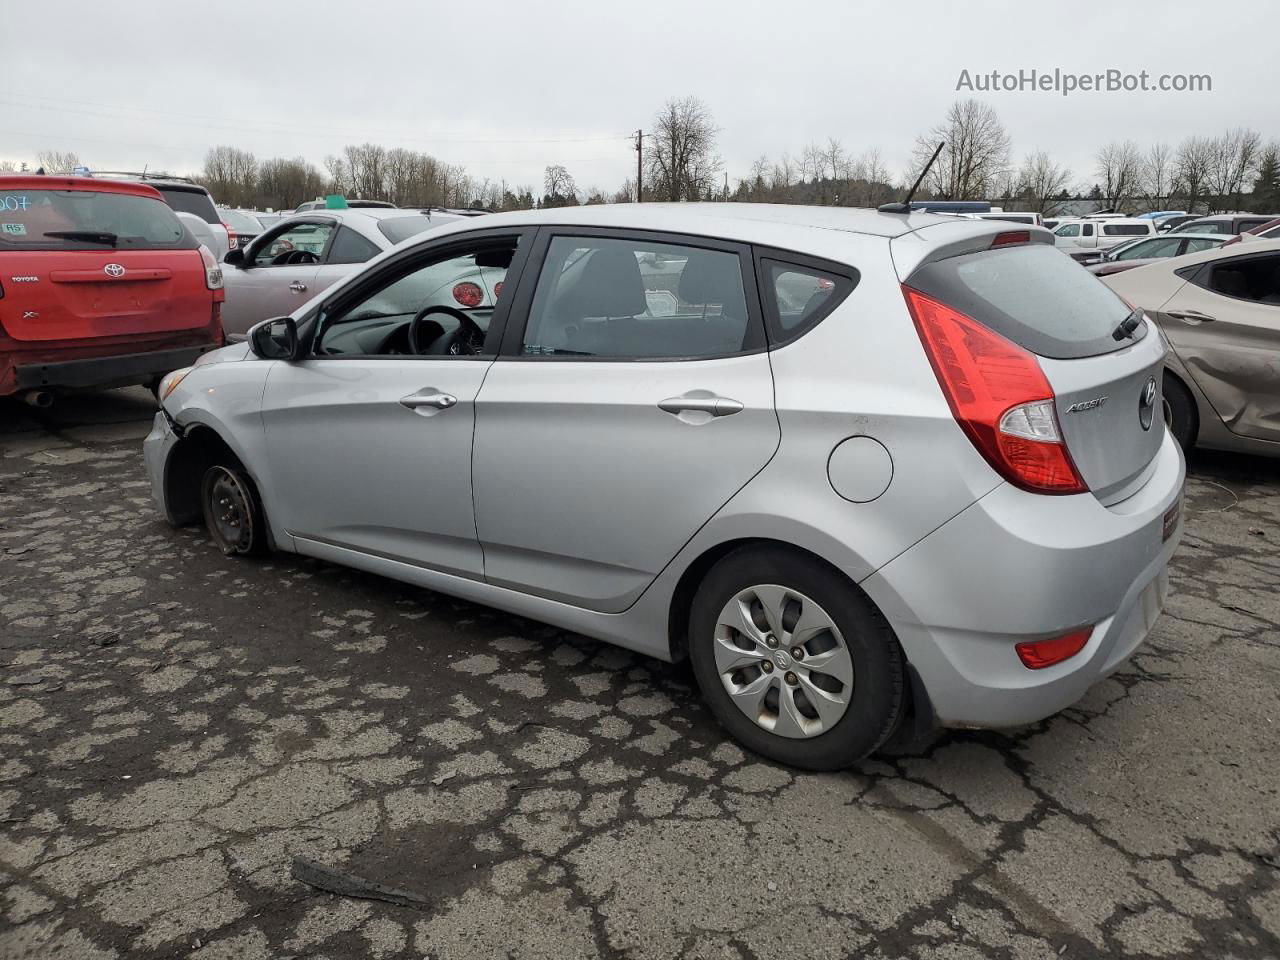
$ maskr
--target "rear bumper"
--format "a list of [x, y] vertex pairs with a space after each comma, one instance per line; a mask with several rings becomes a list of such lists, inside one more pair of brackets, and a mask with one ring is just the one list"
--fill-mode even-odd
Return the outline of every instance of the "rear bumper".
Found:
[[[1145, 639], [1164, 605], [1168, 588], [1168, 564], [1182, 533], [1182, 517], [1167, 540], [1163, 537], [1165, 516], [1181, 495], [1186, 468], [1178, 445], [1166, 433], [1150, 480], [1128, 499], [1106, 508], [1091, 495], [1045, 498], [1003, 484], [862, 583], [893, 626], [909, 660], [921, 677], [939, 723], [949, 726], [1008, 727], [1034, 722], [1076, 703], [1093, 683], [1115, 671]], [[1025, 668], [1014, 651], [1017, 643], [1062, 635], [1087, 625], [1094, 629], [1083, 651], [1061, 663], [1037, 671]]]
[[219, 347], [219, 343], [209, 342], [179, 348], [136, 353], [89, 357], [61, 361], [28, 359], [20, 354], [12, 358], [8, 377], [0, 377], [0, 395], [26, 389], [58, 388], [112, 387], [146, 382], [153, 378], [190, 364], [202, 354]]

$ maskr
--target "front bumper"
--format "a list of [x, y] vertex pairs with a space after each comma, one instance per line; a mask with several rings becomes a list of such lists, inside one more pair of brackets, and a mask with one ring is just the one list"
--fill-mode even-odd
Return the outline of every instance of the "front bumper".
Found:
[[182, 348], [84, 358], [63, 361], [16, 363], [13, 368], [14, 383], [17, 389], [109, 387], [143, 383], [190, 364], [201, 355], [222, 345], [210, 342]]
[[[1003, 484], [881, 569], [861, 584], [889, 620], [928, 693], [937, 721], [946, 726], [1009, 727], [1037, 721], [1077, 702], [1092, 684], [1116, 670], [1145, 639], [1164, 605], [1168, 589], [1167, 567], [1182, 534], [1182, 517], [1165, 540], [1164, 517], [1181, 496], [1186, 467], [1177, 444], [1166, 434], [1149, 481], [1128, 499], [1106, 508], [1091, 495], [1047, 498]], [[1066, 661], [1037, 671], [1022, 666], [1014, 644], [1062, 635], [1085, 626], [1094, 627], [1085, 649]]]
[[169, 523], [176, 525], [178, 521], [175, 517], [168, 499], [165, 478], [170, 454], [180, 438], [173, 428], [167, 415], [162, 410], [156, 413], [151, 431], [143, 442], [144, 461], [154, 499], [161, 512]]

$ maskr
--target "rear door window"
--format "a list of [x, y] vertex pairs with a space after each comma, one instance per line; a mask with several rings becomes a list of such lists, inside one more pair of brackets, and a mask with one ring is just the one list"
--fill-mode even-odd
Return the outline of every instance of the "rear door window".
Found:
[[741, 256], [733, 252], [637, 239], [556, 236], [549, 245], [529, 315], [522, 348], [523, 355], [666, 359], [721, 356], [763, 347], [762, 338], [750, 320], [745, 293]]
[[346, 264], [363, 263], [381, 252], [377, 246], [347, 226], [339, 226], [326, 261], [331, 264]]
[[1033, 244], [1006, 247], [944, 259], [924, 265], [909, 278], [906, 284], [964, 313], [1035, 354], [1054, 359], [1073, 359], [1104, 354], [1129, 345], [1147, 335], [1145, 325], [1139, 326], [1132, 337], [1118, 341], [1111, 335], [1130, 312], [1128, 306], [1099, 280], [1049, 244]]
[[194, 249], [197, 244], [169, 207], [157, 198], [106, 191], [78, 190], [15, 189], [0, 192], [0, 250], [165, 249]]
[[1231, 258], [1214, 263], [1207, 274], [1207, 283], [1202, 284], [1214, 292], [1225, 296], [1264, 304], [1280, 306], [1280, 254], [1267, 254]]

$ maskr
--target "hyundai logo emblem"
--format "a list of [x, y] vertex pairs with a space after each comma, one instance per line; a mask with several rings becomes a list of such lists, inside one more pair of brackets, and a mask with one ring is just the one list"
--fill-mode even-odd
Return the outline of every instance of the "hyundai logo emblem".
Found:
[[1155, 403], [1157, 392], [1157, 384], [1153, 377], [1148, 379], [1139, 397], [1139, 419], [1143, 430], [1149, 430], [1153, 421]]
[[117, 263], [109, 263], [104, 267], [104, 271], [109, 277], [116, 278], [122, 277], [126, 272], [124, 267]]

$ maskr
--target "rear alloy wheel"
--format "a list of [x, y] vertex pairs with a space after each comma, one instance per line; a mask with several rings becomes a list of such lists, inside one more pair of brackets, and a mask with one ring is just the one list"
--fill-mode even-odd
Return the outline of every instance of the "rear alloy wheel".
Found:
[[891, 629], [847, 580], [809, 557], [796, 553], [748, 548], [725, 557], [710, 573], [697, 594], [691, 619], [690, 656], [703, 694], [718, 720], [745, 746], [773, 760], [808, 769], [830, 770], [846, 767], [877, 749], [891, 733], [903, 708], [903, 661]]
[[1166, 372], [1162, 382], [1163, 413], [1166, 425], [1169, 431], [1186, 453], [1194, 447], [1198, 431], [1198, 415], [1193, 397], [1180, 380]]
[[262, 511], [252, 482], [239, 467], [220, 464], [215, 464], [206, 471], [202, 480], [201, 497], [205, 522], [213, 540], [226, 555], [257, 553], [265, 547], [265, 531], [262, 518]]

